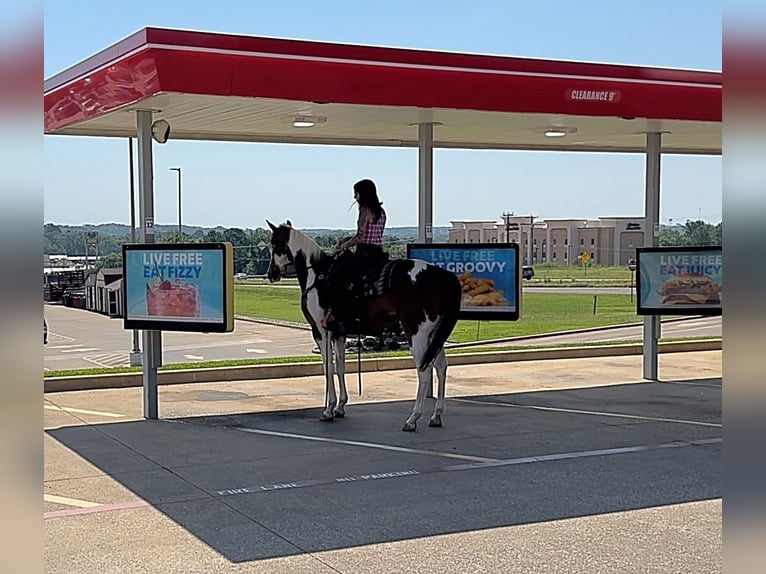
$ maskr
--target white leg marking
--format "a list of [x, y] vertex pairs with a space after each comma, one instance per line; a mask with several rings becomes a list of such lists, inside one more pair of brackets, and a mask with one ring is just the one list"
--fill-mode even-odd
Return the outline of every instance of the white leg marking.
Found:
[[[402, 430], [409, 431], [416, 431], [417, 421], [422, 415], [427, 392], [431, 388], [433, 377], [433, 365], [427, 365], [423, 370], [417, 369], [418, 382], [418, 386], [415, 403], [411, 415], [406, 421]], [[418, 327], [418, 331], [413, 335], [411, 343], [411, 351], [417, 366], [424, 355], [428, 345], [429, 336], [437, 325], [430, 320], [426, 320]]]
[[323, 421], [332, 421], [334, 416], [333, 412], [337, 402], [336, 393], [334, 383], [332, 341], [327, 332], [325, 331], [321, 340], [318, 342], [321, 353], [325, 376], [326, 387], [325, 408], [320, 418]]
[[339, 385], [339, 400], [334, 412], [335, 416], [341, 418], [345, 416], [345, 406], [348, 401], [348, 397], [345, 374], [345, 337], [340, 337], [334, 341], [335, 368], [335, 372], [337, 376]]
[[447, 359], [443, 347], [435, 358], [434, 366], [437, 374], [438, 384], [437, 397], [434, 412], [428, 426], [441, 427], [442, 425], [441, 416], [445, 410], [446, 376], [447, 374]]

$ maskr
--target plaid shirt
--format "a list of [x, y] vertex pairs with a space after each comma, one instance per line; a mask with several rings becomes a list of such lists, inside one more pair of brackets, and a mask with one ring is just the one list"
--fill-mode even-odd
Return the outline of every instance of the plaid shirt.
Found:
[[375, 221], [368, 221], [365, 228], [362, 236], [359, 243], [373, 244], [374, 245], [382, 246], [382, 239], [386, 222], [386, 212], [382, 209], [381, 216]]

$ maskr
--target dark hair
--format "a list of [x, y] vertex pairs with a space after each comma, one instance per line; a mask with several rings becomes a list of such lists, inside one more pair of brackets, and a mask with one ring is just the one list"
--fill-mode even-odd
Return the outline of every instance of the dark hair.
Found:
[[376, 220], [380, 218], [382, 214], [382, 202], [379, 200], [375, 183], [369, 179], [362, 179], [354, 184], [353, 188], [358, 196], [357, 201], [360, 207], [366, 207], [372, 210]]

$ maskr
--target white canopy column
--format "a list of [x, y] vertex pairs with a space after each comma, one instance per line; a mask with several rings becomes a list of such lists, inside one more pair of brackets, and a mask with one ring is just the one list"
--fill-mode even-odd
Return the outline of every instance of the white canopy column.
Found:
[[418, 149], [418, 243], [433, 243], [433, 132], [434, 122], [418, 123], [419, 144]]
[[[644, 246], [650, 247], [657, 246], [659, 234], [660, 176], [661, 154], [661, 133], [647, 133], [646, 162], [645, 198]], [[643, 378], [655, 381], [659, 380], [658, 367], [658, 342], [661, 335], [660, 315], [648, 315], [644, 317], [643, 342]]]
[[[141, 243], [154, 243], [154, 204], [153, 181], [152, 112], [147, 110], [140, 110], [136, 112], [137, 122], [138, 160], [139, 202], [139, 225], [140, 233], [139, 237]], [[144, 419], [158, 419], [158, 378], [157, 369], [162, 363], [162, 353], [161, 332], [144, 330], [142, 336], [144, 353], [142, 362], [143, 368], [143, 403]]]

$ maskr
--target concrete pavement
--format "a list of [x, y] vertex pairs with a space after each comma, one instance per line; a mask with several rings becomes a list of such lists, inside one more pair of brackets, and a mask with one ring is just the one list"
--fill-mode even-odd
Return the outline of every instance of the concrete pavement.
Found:
[[414, 371], [365, 372], [363, 397], [356, 396], [354, 377], [347, 418], [330, 423], [317, 421], [323, 400], [323, 382], [319, 376], [164, 386], [160, 388], [160, 421], [143, 421], [140, 387], [45, 394], [45, 570], [52, 573], [229, 572], [297, 573], [484, 572], [637, 572], [721, 572], [721, 351], [660, 355], [661, 384], [641, 381], [641, 356], [549, 360], [450, 367], [444, 429], [427, 428], [427, 411], [416, 434], [400, 432], [414, 398]]

